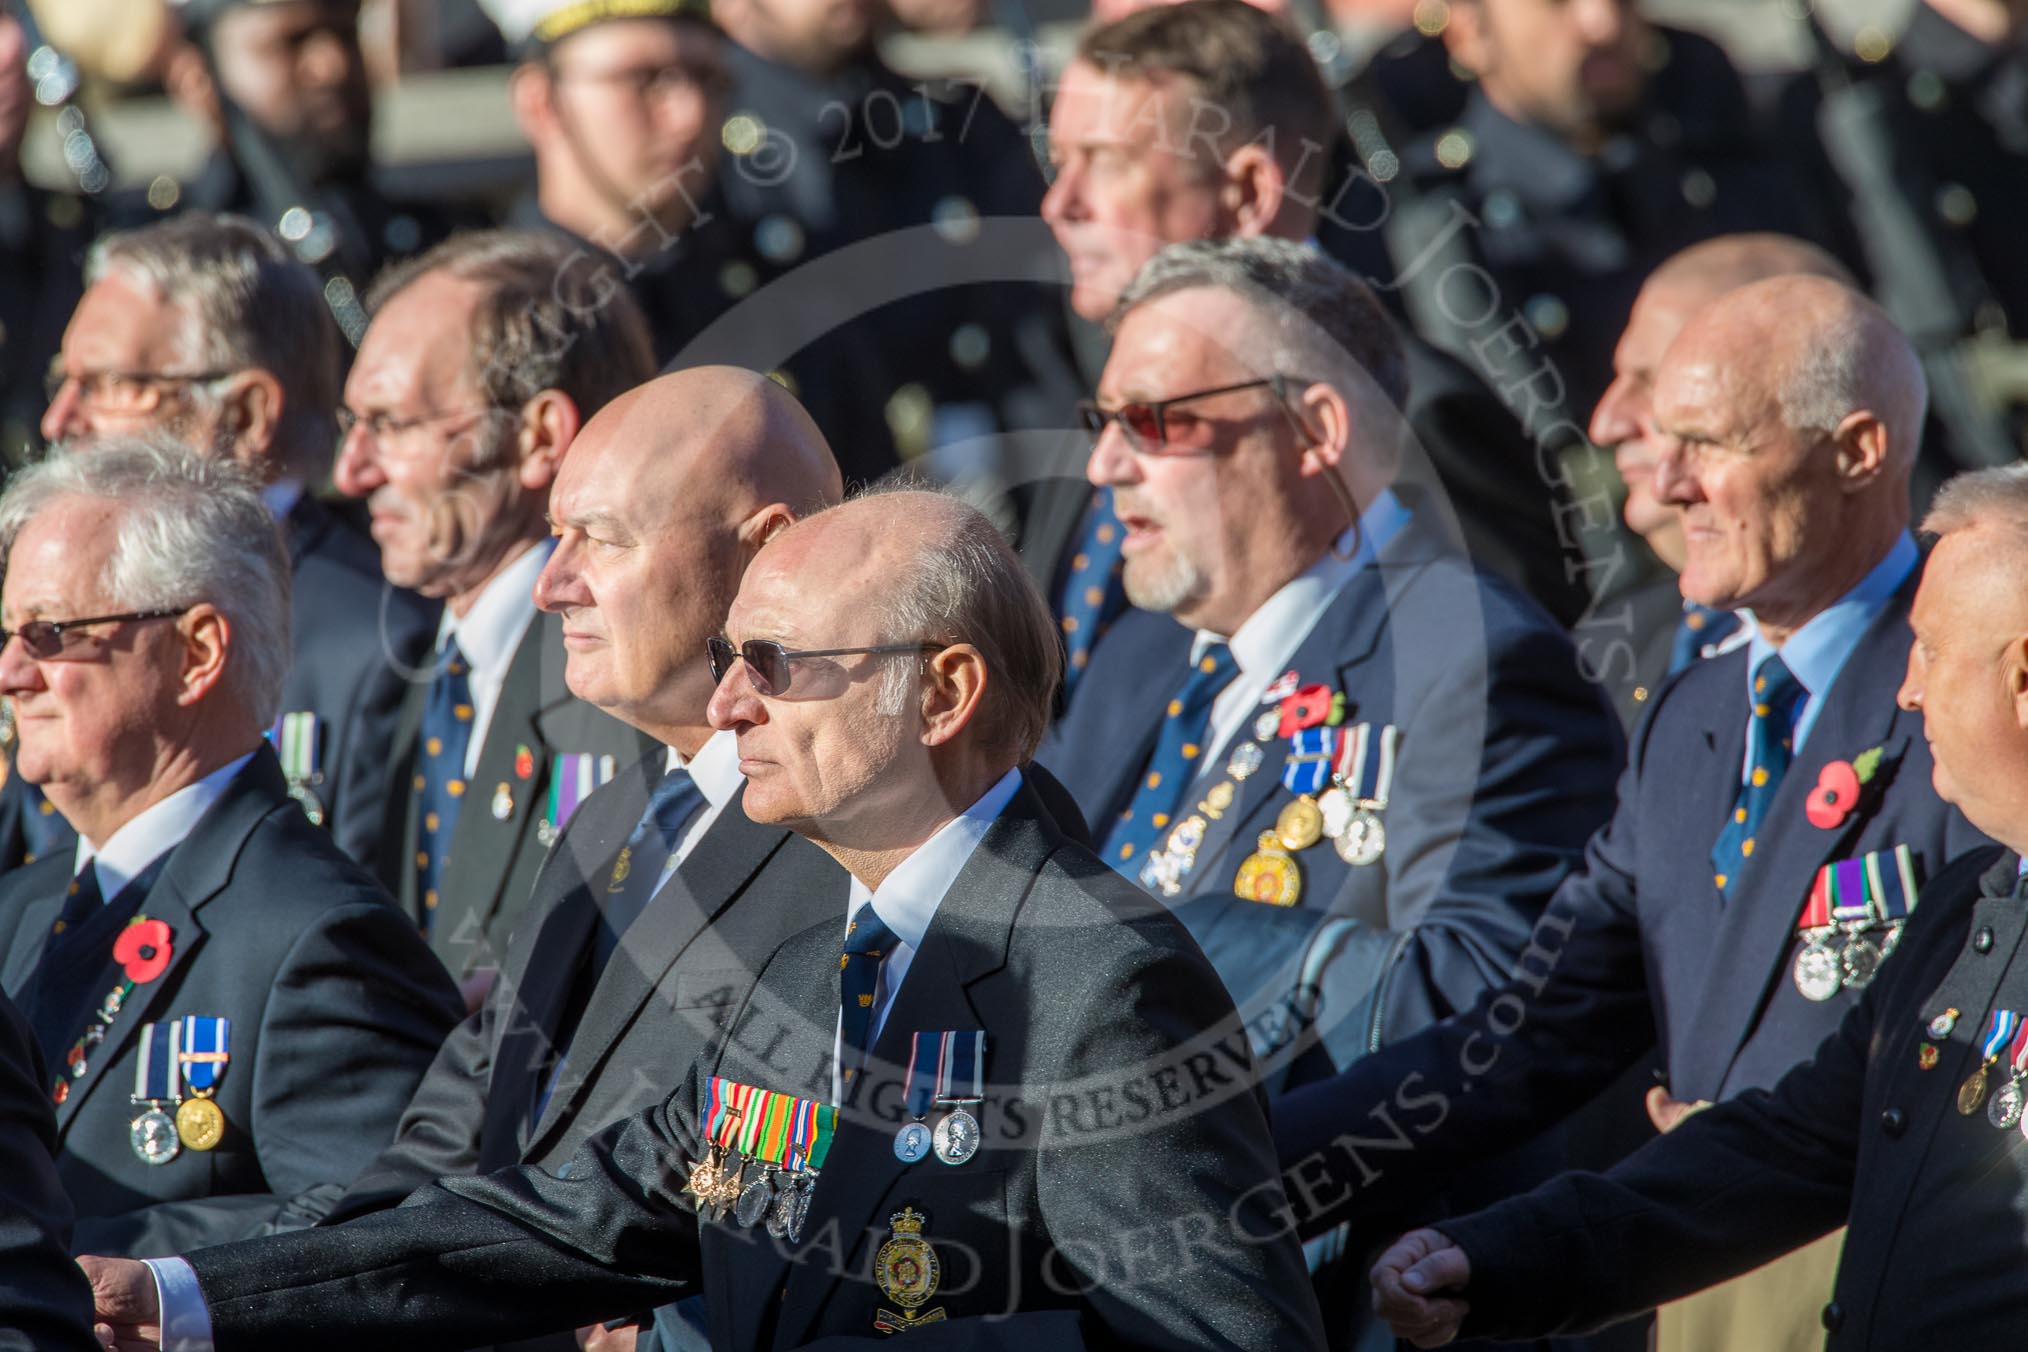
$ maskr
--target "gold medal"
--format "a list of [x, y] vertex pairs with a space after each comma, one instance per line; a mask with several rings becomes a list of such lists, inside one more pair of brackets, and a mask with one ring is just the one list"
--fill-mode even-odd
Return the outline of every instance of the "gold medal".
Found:
[[224, 1115], [214, 1100], [208, 1097], [193, 1097], [183, 1101], [176, 1110], [175, 1119], [177, 1134], [183, 1144], [194, 1151], [208, 1151], [216, 1147], [222, 1139], [226, 1122]]
[[1997, 1058], [1980, 1065], [1961, 1085], [1957, 1097], [1957, 1108], [1962, 1115], [1970, 1116], [1979, 1111], [1987, 1092], [1988, 1068]]
[[1235, 895], [1244, 900], [1285, 907], [1293, 907], [1302, 893], [1300, 868], [1293, 856], [1285, 850], [1275, 832], [1263, 832], [1258, 839], [1258, 850], [1243, 861], [1234, 879], [1233, 888]]
[[1221, 813], [1233, 803], [1236, 791], [1233, 783], [1227, 779], [1216, 784], [1207, 792], [1204, 802], [1210, 813]]
[[1315, 845], [1323, 836], [1324, 820], [1322, 812], [1313, 798], [1305, 794], [1286, 805], [1277, 816], [1275, 834], [1284, 848], [1291, 851], [1299, 851]]

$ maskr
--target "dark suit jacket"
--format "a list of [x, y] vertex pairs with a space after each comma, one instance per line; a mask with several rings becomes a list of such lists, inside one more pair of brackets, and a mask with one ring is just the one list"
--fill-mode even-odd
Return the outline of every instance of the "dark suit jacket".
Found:
[[[59, 1175], [80, 1216], [74, 1241], [81, 1252], [153, 1257], [279, 1225], [308, 1223], [391, 1135], [400, 1110], [462, 1008], [452, 983], [383, 893], [288, 797], [275, 755], [263, 745], [166, 862], [140, 909], [172, 930], [172, 958], [161, 976], [136, 987], [56, 1114]], [[228, 1124], [222, 1144], [210, 1151], [187, 1150], [155, 1167], [137, 1157], [128, 1139], [140, 1026], [187, 1015], [228, 1017], [232, 1054], [215, 1096]], [[63, 899], [72, 860], [56, 855], [0, 880], [0, 982], [15, 995], [34, 970]], [[108, 957], [102, 990], [117, 985], [118, 969]]]
[[[1901, 951], [1828, 1039], [1769, 1092], [1755, 1090], [1698, 1115], [1605, 1175], [1569, 1175], [1528, 1196], [1444, 1225], [1471, 1257], [1469, 1334], [1587, 1326], [1748, 1270], [1841, 1224], [1849, 1225], [1834, 1297], [1822, 1313], [1831, 1351], [2017, 1346], [2028, 1303], [2028, 1145], [2016, 1130], [1995, 1130], [1982, 1107], [1967, 1116], [1956, 1109], [1957, 1088], [1980, 1063], [1979, 1042], [1992, 1009], [2028, 1009], [2028, 918], [2015, 855], [1990, 847], [1964, 856], [1926, 890]], [[1934, 1038], [1927, 1025], [1947, 1008], [1960, 1011], [1948, 1035]], [[1924, 1071], [1918, 1058], [1923, 1043], [1940, 1052], [1934, 1068]], [[1989, 1092], [2005, 1082], [2004, 1064], [1990, 1078]]]
[[[594, 939], [613, 860], [643, 811], [663, 754], [658, 751], [585, 800], [548, 856], [524, 920], [485, 1004], [448, 1038], [403, 1115], [395, 1140], [353, 1184], [326, 1223], [392, 1206], [437, 1177], [486, 1172], [523, 1162], [555, 1169], [598, 1130], [661, 1103], [678, 1068], [710, 1055], [760, 967], [785, 938], [845, 910], [848, 879], [830, 858], [785, 829], [752, 823], [737, 799], [725, 807], [633, 926], [586, 999], [574, 991]], [[539, 1120], [533, 1112], [550, 1075], [552, 1050], [568, 1047], [561, 1077]]]
[[[1737, 798], [1748, 715], [1745, 649], [1696, 663], [1663, 689], [1636, 735], [1614, 817], [1588, 847], [1585, 869], [1562, 886], [1509, 981], [1470, 1010], [1355, 1066], [1335, 1080], [1292, 1094], [1277, 1109], [1276, 1135], [1283, 1159], [1331, 1174], [1323, 1208], [1356, 1187], [1362, 1219], [1427, 1189], [1457, 1163], [1559, 1119], [1608, 1083], [1653, 1040], [1662, 1052], [1671, 1091], [1677, 1098], [1717, 1100], [1772, 1083], [1811, 1053], [1856, 1001], [1849, 988], [1823, 1004], [1804, 999], [1791, 978], [1798, 920], [1817, 870], [1826, 863], [1907, 844], [1925, 875], [1986, 840], [1931, 787], [1932, 762], [1918, 716], [1894, 706], [1910, 640], [1906, 611], [1918, 579], [1913, 574], [1852, 651], [1782, 783], [1731, 899], [1722, 904], [1711, 880], [1710, 850]], [[1825, 765], [1882, 747], [1881, 769], [1850, 817], [1834, 830], [1810, 825], [1803, 808]], [[1370, 1129], [1376, 1113], [1399, 1121], [1415, 1148], [1379, 1162], [1336, 1138]]]
[[51, 1158], [56, 1146], [45, 1072], [30, 1029], [12, 1002], [0, 995], [0, 1159], [5, 1162], [0, 1171], [0, 1350], [7, 1352], [87, 1352], [94, 1347], [90, 1291], [67, 1249], [73, 1213]]
[[[318, 716], [322, 782], [310, 788], [324, 810], [324, 825], [350, 857], [369, 864], [381, 846], [388, 787], [387, 759], [409, 678], [424, 660], [437, 620], [437, 604], [384, 583], [374, 545], [307, 492], [283, 522], [292, 564], [292, 661], [281, 691], [282, 712], [310, 712]], [[12, 776], [0, 790], [0, 873], [31, 861], [21, 819], [31, 809], [23, 785]], [[74, 844], [76, 831], [56, 816], [61, 841]]]
[[[1570, 643], [1537, 607], [1444, 547], [1435, 531], [1414, 516], [1379, 558], [1355, 574], [1297, 648], [1290, 665], [1304, 685], [1324, 683], [1346, 695], [1345, 723], [1393, 724], [1401, 730], [1400, 759], [1384, 821], [1388, 845], [1379, 863], [1353, 868], [1325, 841], [1297, 854], [1303, 882], [1299, 905], [1285, 909], [1234, 896], [1234, 874], [1294, 794], [1280, 783], [1288, 741], [1262, 744], [1265, 759], [1207, 835], [1175, 907], [1224, 978], [1264, 1057], [1292, 1049], [1303, 1025], [1300, 993], [1324, 972], [1317, 1028], [1336, 1066], [1463, 1007], [1504, 977], [1553, 891], [1581, 860], [1585, 842], [1608, 815], [1622, 747], [1610, 713], [1579, 673]], [[1133, 611], [1116, 623], [1039, 758], [1066, 783], [1101, 836], [1130, 802], [1164, 720], [1166, 699], [1186, 668], [1191, 633], [1166, 616]], [[1317, 1074], [1315, 1059], [1290, 1069], [1272, 1068], [1276, 1083]], [[1233, 742], [1253, 740], [1250, 715]]]
[[[896, 997], [817, 1185], [802, 1245], [785, 1247], [722, 1223], [698, 1222], [681, 1192], [684, 1160], [697, 1158], [699, 1096], [707, 1073], [829, 1098], [842, 916], [833, 916], [787, 942], [762, 973], [716, 1065], [697, 1066], [666, 1104], [600, 1136], [556, 1176], [528, 1169], [434, 1185], [404, 1207], [344, 1225], [189, 1255], [208, 1300], [221, 1352], [252, 1346], [351, 1347], [370, 1330], [376, 1346], [421, 1348], [583, 1322], [702, 1287], [720, 1351], [797, 1346], [826, 1335], [872, 1338], [875, 1309], [888, 1301], [860, 1276], [903, 1206], [914, 1206], [941, 1258], [948, 1338], [1006, 1311], [1041, 1316], [1028, 1330], [1049, 1346], [1300, 1349], [1321, 1342], [1298, 1248], [1274, 1223], [1280, 1200], [1244, 1048], [1213, 974], [1180, 926], [1062, 835], [1026, 790], [1016, 795], [946, 895]], [[901, 1164], [891, 1148], [910, 1033], [983, 1027], [989, 1038], [982, 1150], [966, 1165]], [[1258, 1242], [1234, 1243], [1236, 1225]]]
[[437, 623], [438, 605], [384, 582], [375, 545], [306, 493], [288, 516], [286, 529], [293, 567], [293, 661], [282, 691], [282, 710], [316, 712], [321, 726], [324, 784], [313, 789], [326, 811], [326, 825], [348, 856], [369, 863], [379, 848], [385, 824], [388, 760], [409, 679], [424, 660]]
[[[632, 765], [655, 746], [653, 739], [572, 696], [565, 682], [560, 616], [539, 612], [514, 654], [454, 828], [438, 906], [430, 922], [430, 945], [454, 976], [500, 964], [548, 850], [539, 833], [556, 754], [612, 755], [619, 766]], [[414, 784], [421, 724], [430, 688], [427, 678], [411, 683], [389, 759], [386, 819], [375, 870], [418, 925], [424, 918], [414, 865], [419, 835]], [[496, 815], [496, 800], [509, 804], [505, 817]], [[516, 766], [524, 747], [529, 759]]]

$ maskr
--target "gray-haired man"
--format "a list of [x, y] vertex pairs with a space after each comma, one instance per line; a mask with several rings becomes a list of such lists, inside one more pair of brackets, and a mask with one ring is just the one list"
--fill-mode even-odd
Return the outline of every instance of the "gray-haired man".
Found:
[[[245, 218], [196, 212], [99, 241], [87, 262], [88, 289], [69, 323], [43, 429], [46, 437], [73, 450], [87, 449], [108, 435], [165, 435], [201, 453], [235, 461], [261, 482], [263, 497], [285, 528], [298, 609], [315, 620], [298, 627], [277, 714], [275, 743], [294, 791], [353, 857], [366, 862], [382, 832], [388, 785], [385, 771], [407, 673], [417, 665], [435, 616], [435, 605], [383, 581], [371, 542], [318, 501], [311, 491], [331, 473], [342, 342], [320, 292], [319, 278], [272, 236]], [[0, 863], [16, 864], [69, 836], [46, 802], [10, 783], [0, 809], [20, 812], [21, 832], [0, 846]]]
[[303, 815], [263, 734], [273, 720], [288, 659], [289, 577], [277, 530], [257, 488], [235, 467], [176, 447], [127, 442], [43, 463], [17, 477], [0, 500], [0, 546], [5, 546], [0, 692], [13, 701], [21, 734], [14, 771], [40, 788], [81, 833], [76, 846], [13, 872], [0, 887], [0, 983], [27, 1013], [50, 1073], [62, 1181], [77, 1210], [79, 1247], [148, 1255], [314, 1219], [383, 1141], [460, 1008], [451, 981], [379, 887]]

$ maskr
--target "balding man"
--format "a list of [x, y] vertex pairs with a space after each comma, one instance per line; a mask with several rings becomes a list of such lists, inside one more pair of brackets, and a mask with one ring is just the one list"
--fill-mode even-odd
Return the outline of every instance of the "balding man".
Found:
[[[342, 1226], [189, 1256], [220, 1345], [429, 1349], [624, 1313], [642, 1301], [702, 1285], [718, 1352], [868, 1340], [902, 1330], [928, 1348], [1228, 1348], [1299, 1352], [1322, 1341], [1298, 1246], [1274, 1215], [1281, 1190], [1232, 1005], [1182, 926], [1059, 831], [1023, 770], [1046, 724], [1061, 661], [1047, 609], [1016, 557], [983, 514], [934, 493], [890, 493], [818, 514], [776, 536], [749, 566], [712, 653], [711, 726], [735, 734], [748, 815], [809, 838], [851, 875], [850, 899], [771, 953], [718, 1047], [687, 1064], [666, 1064], [667, 1101], [593, 1141], [556, 1174], [530, 1168], [431, 1186], [397, 1209]], [[152, 1324], [159, 1313], [135, 1265], [92, 1263], [103, 1314], [122, 1325]]]
[[1914, 602], [1901, 708], [1921, 713], [1937, 791], [2004, 846], [1972, 850], [1926, 886], [1900, 952], [1838, 1030], [1768, 1092], [1754, 1091], [1697, 1116], [1604, 1176], [1569, 1175], [1530, 1195], [1407, 1237], [1382, 1262], [1395, 1276], [1387, 1308], [1400, 1334], [1428, 1347], [1461, 1330], [1468, 1336], [1518, 1337], [1601, 1322], [1754, 1266], [1847, 1222], [1850, 1229], [1832, 1300], [1820, 1311], [1829, 1349], [2015, 1346], [2028, 1313], [2028, 1147], [2021, 1129], [2025, 1069], [2018, 1011], [2028, 1008], [2028, 811], [2019, 789], [2028, 768], [2028, 741], [2016, 712], [2028, 670], [2028, 471], [2011, 466], [1961, 476], [1942, 490], [1923, 528], [1940, 536]]
[[1683, 600], [1675, 585], [1685, 549], [1679, 512], [1656, 499], [1653, 472], [1660, 451], [1651, 411], [1653, 381], [1662, 356], [1694, 313], [1731, 290], [1780, 275], [1808, 275], [1856, 286], [1851, 271], [1820, 247], [1792, 237], [1767, 232], [1724, 236], [1695, 245], [1671, 257], [1645, 280], [1613, 352], [1613, 381], [1591, 414], [1590, 439], [1612, 452], [1626, 491], [1623, 514], [1628, 529], [1646, 543], [1665, 572], [1640, 586], [1620, 591], [1617, 567], [1601, 575], [1603, 597], [1578, 637], [1582, 659], [1612, 694], [1630, 728], [1664, 679], [1738, 632], [1739, 618], [1731, 612]]
[[1658, 1126], [1673, 1125], [1691, 1105], [1772, 1084], [1833, 1030], [1897, 939], [1916, 882], [1983, 838], [1930, 789], [1931, 757], [1914, 718], [1893, 708], [1919, 560], [1907, 527], [1909, 478], [1925, 396], [1916, 355], [1873, 303], [1828, 280], [1787, 276], [1734, 291], [1698, 314], [1670, 348], [1656, 376], [1653, 418], [1663, 437], [1657, 493], [1685, 519], [1684, 597], [1706, 605], [1753, 611], [1754, 636], [1734, 652], [1696, 664], [1659, 693], [1633, 744], [1613, 820], [1589, 843], [1586, 868], [1560, 887], [1512, 978], [1472, 1009], [1281, 1102], [1276, 1137], [1308, 1210], [1323, 1218], [1350, 1202], [1367, 1228], [1442, 1179], [1459, 1163], [1560, 1119], [1657, 1042], [1669, 1082], [1649, 1096]]

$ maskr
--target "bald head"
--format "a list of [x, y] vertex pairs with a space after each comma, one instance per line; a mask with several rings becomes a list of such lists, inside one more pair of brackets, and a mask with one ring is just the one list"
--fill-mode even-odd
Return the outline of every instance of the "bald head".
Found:
[[562, 615], [568, 656], [566, 676], [573, 693], [688, 753], [709, 736], [704, 710], [711, 691], [703, 641], [719, 632], [746, 564], [763, 543], [802, 515], [836, 502], [843, 492], [840, 472], [821, 433], [795, 399], [769, 378], [737, 367], [701, 367], [667, 374], [612, 399], [580, 432], [556, 477], [548, 513], [558, 545], [536, 586], [537, 604]]
[[1672, 256], [1651, 273], [1644, 285], [1699, 292], [1706, 302], [1729, 292], [1757, 282], [1788, 275], [1817, 277], [1856, 290], [1859, 282], [1848, 268], [1820, 246], [1794, 237], [1770, 232], [1724, 235], [1692, 245]]
[[1679, 584], [1686, 599], [1724, 608], [1751, 608], [1773, 642], [1837, 600], [1883, 558], [1908, 525], [1910, 476], [1926, 400], [1924, 377], [1912, 347], [1874, 303], [1844, 286], [1818, 277], [1783, 276], [1731, 291], [1694, 316], [1665, 354], [1657, 372], [1652, 409], [1661, 449], [1654, 480], [1659, 500], [1681, 511], [1687, 557]]

